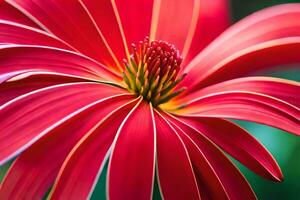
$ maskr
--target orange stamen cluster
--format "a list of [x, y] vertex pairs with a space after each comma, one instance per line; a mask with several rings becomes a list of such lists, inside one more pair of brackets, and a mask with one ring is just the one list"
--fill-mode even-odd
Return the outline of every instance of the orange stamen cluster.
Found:
[[124, 80], [127, 85], [128, 90], [137, 94], [141, 95], [155, 106], [164, 103], [168, 101], [182, 92], [184, 88], [174, 91], [175, 86], [183, 79], [185, 75], [178, 76], [180, 69], [180, 65], [182, 61], [182, 57], [180, 55], [178, 50], [172, 45], [164, 41], [152, 41], [150, 42], [147, 36], [144, 41], [140, 41], [138, 46], [132, 43], [132, 48], [133, 52], [130, 57], [130, 61], [124, 60], [125, 68], [123, 75]]

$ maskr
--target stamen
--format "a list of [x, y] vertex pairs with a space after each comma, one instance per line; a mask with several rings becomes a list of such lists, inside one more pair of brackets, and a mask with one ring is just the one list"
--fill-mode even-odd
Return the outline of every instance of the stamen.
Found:
[[143, 96], [146, 100], [151, 102], [155, 106], [166, 102], [178, 95], [186, 89], [182, 88], [175, 91], [176, 85], [184, 79], [185, 74], [178, 76], [182, 59], [178, 51], [175, 46], [164, 41], [149, 41], [149, 37], [147, 37], [142, 41], [140, 41], [138, 45], [132, 44], [132, 53], [130, 57], [130, 61], [124, 60], [125, 70], [123, 73], [123, 79], [127, 86], [128, 90], [135, 93]]

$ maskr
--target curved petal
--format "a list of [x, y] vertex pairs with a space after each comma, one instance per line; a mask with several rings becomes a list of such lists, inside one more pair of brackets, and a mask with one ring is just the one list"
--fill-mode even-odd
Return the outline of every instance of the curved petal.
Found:
[[145, 1], [135, 0], [111, 0], [112, 4], [115, 6], [114, 10], [115, 14], [118, 19], [118, 23], [122, 34], [123, 34], [123, 39], [126, 39], [128, 45], [133, 43], [137, 43], [142, 40], [147, 36], [149, 36], [150, 32], [151, 25], [153, 18], [153, 13], [157, 11], [154, 6], [157, 0], [149, 0]]
[[189, 34], [187, 36], [185, 41], [185, 45], [182, 53], [184, 57], [183, 67], [187, 64], [204, 48], [214, 39], [222, 33], [230, 24], [230, 15], [229, 11], [230, 3], [228, 0], [222, 0], [206, 1], [200, 0], [200, 6], [199, 13], [194, 13], [196, 15], [198, 14], [198, 21], [192, 21], [190, 28]]
[[0, 3], [0, 19], [3, 20], [7, 20], [13, 22], [15, 22], [29, 26], [37, 28], [41, 28], [29, 18], [17, 9], [5, 1], [3, 0]]
[[[193, 84], [194, 90], [212, 83], [218, 82], [242, 75], [266, 67], [283, 64], [289, 64], [295, 62], [299, 62], [299, 58], [293, 51], [299, 51], [299, 39], [289, 40], [289, 38], [299, 38], [300, 34], [300, 23], [298, 19], [300, 16], [300, 4], [288, 4], [286, 5], [281, 5], [266, 9], [253, 14], [230, 28], [226, 31], [213, 42], [192, 61], [186, 69], [186, 72], [189, 72], [185, 80], [185, 84]], [[282, 60], [278, 60], [279, 53]], [[233, 74], [229, 73], [230, 69]]]
[[300, 109], [278, 99], [269, 96], [256, 93], [244, 92], [240, 91], [236, 92], [229, 92], [217, 93], [207, 96], [202, 97], [192, 101], [183, 112], [189, 113], [194, 116], [211, 117], [230, 118], [251, 121], [264, 124], [278, 128], [299, 135], [300, 133]]
[[120, 80], [119, 76], [113, 73], [108, 69], [104, 66], [97, 63], [87, 57], [81, 55], [70, 51], [59, 49], [52, 47], [39, 46], [29, 45], [4, 45], [0, 47], [0, 74], [8, 73], [19, 70], [35, 70], [55, 72], [60, 73], [83, 77], [93, 79], [97, 79], [116, 80]]
[[0, 19], [0, 43], [3, 44], [14, 44], [29, 45], [33, 45], [50, 46], [65, 49], [72, 49], [72, 47], [70, 47], [63, 41], [50, 34], [39, 29], [24, 25], [9, 21]]
[[0, 191], [0, 199], [15, 199], [19, 198], [24, 199], [38, 199], [43, 197], [53, 183], [58, 173], [60, 167], [70, 151], [81, 138], [92, 129], [106, 116], [115, 109], [135, 98], [131, 95], [117, 95], [114, 96], [98, 100], [81, 108], [63, 123], [58, 126], [42, 137], [35, 143], [21, 154], [14, 162], [1, 184]]
[[52, 190], [50, 194], [50, 199], [87, 199], [91, 193], [102, 171], [109, 154], [109, 149], [110, 149], [116, 134], [122, 122], [126, 116], [133, 108], [137, 103], [137, 99], [128, 103], [116, 110], [112, 112], [102, 120], [81, 139], [73, 149], [65, 161], [60, 171]]
[[183, 51], [185, 43], [185, 39], [190, 31], [190, 27], [197, 23], [200, 11], [200, 0], [161, 0], [159, 4], [158, 15], [157, 25], [153, 40], [163, 40], [175, 45], [179, 51]]
[[300, 87], [300, 83], [293, 81], [278, 78], [266, 77], [245, 77], [247, 78], [242, 78], [230, 80], [213, 85], [178, 99], [178, 102], [186, 102], [190, 100], [195, 99], [198, 97], [204, 96], [219, 92], [232, 91], [238, 91], [253, 92], [263, 94], [274, 97], [287, 102], [291, 104], [300, 108], [300, 93], [299, 95]]
[[[209, 139], [200, 132], [193, 127], [169, 115], [168, 119], [173, 122], [174, 126], [176, 126], [178, 130], [180, 136], [184, 142], [188, 150], [193, 163], [195, 167], [195, 171], [198, 174], [197, 179], [205, 185], [207, 183], [207, 188], [209, 195], [212, 199], [256, 199], [255, 193], [254, 193], [249, 184], [245, 178], [229, 159], [225, 156], [223, 152], [218, 149]], [[204, 156], [204, 163], [200, 163], [198, 159]]]
[[216, 118], [194, 117], [190, 117], [178, 116], [178, 119], [192, 126], [229, 154], [235, 158], [251, 170], [255, 172], [259, 175], [271, 180], [276, 181], [281, 181], [283, 177], [282, 173], [278, 165], [270, 153], [248, 132], [237, 125], [228, 121], [222, 119]]
[[200, 196], [195, 176], [189, 156], [186, 148], [183, 142], [178, 135], [176, 131], [158, 111], [154, 112], [157, 135], [157, 168], [158, 180], [161, 192], [162, 197], [165, 199], [200, 199]]
[[78, 77], [65, 75], [66, 74], [61, 74], [48, 72], [32, 71], [17, 71], [13, 73], [5, 74], [8, 76], [0, 76], [0, 106], [9, 101], [19, 96], [33, 91], [39, 89], [54, 85], [66, 83], [77, 82], [85, 82], [89, 80]]
[[[112, 151], [108, 168], [107, 181], [108, 199], [152, 199], [152, 194], [154, 181], [155, 165], [155, 153], [156, 149], [155, 140], [155, 124], [154, 122], [152, 106], [146, 102], [141, 102], [138, 106], [124, 121], [118, 132], [112, 147]], [[126, 171], [123, 170], [126, 165]]]
[[52, 33], [69, 44], [82, 53], [95, 59], [109, 67], [115, 69], [118, 63], [115, 62], [108, 49], [105, 42], [94, 25], [90, 17], [84, 8], [79, 1], [61, 1], [57, 0], [51, 1], [37, 0], [9, 0], [8, 2], [12, 4], [20, 7], [28, 13], [34, 18], [41, 24], [45, 27], [48, 32]]
[[45, 88], [23, 95], [8, 102], [0, 107], [0, 128], [3, 132], [0, 136], [0, 164], [4, 163], [18, 154], [28, 147], [48, 132], [72, 116], [73, 112], [90, 103], [99, 99], [113, 95], [123, 93], [123, 90], [110, 86], [97, 83], [69, 83]]

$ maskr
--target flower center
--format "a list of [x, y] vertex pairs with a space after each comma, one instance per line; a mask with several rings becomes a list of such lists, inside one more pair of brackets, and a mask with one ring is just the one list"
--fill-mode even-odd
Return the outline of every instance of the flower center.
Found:
[[178, 74], [180, 70], [180, 65], [182, 61], [182, 58], [179, 53], [175, 46], [164, 41], [152, 41], [150, 42], [147, 36], [144, 41], [140, 41], [138, 45], [132, 44], [132, 50], [133, 52], [130, 57], [130, 61], [124, 60], [125, 67], [125, 71], [123, 73], [123, 78], [128, 90], [137, 94], [142, 95], [144, 99], [150, 102], [155, 106], [166, 102], [173, 98], [185, 90], [183, 88], [175, 90], [176, 85], [183, 80], [185, 74], [179, 76]]

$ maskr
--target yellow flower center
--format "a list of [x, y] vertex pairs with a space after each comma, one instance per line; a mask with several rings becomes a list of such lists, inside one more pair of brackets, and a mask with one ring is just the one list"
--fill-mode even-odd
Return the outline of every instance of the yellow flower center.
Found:
[[130, 57], [130, 61], [124, 60], [125, 70], [123, 73], [123, 78], [128, 90], [142, 96], [146, 100], [150, 102], [155, 106], [166, 102], [173, 98], [182, 92], [185, 88], [175, 90], [176, 85], [183, 80], [185, 74], [179, 76], [180, 67], [182, 60], [182, 58], [175, 46], [164, 41], [152, 41], [150, 42], [147, 36], [144, 41], [140, 41], [138, 45], [132, 44], [132, 50], [133, 52]]

